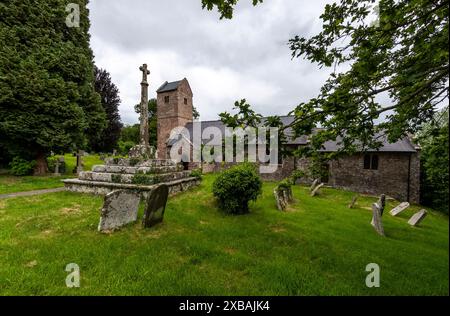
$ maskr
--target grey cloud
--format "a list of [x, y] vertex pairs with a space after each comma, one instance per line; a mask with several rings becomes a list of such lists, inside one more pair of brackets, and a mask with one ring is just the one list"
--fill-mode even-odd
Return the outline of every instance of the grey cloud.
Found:
[[230, 110], [235, 100], [245, 97], [257, 110], [266, 115], [288, 113], [295, 105], [316, 95], [327, 76], [329, 70], [319, 70], [317, 66], [300, 59], [292, 60], [287, 42], [293, 35], [309, 36], [319, 31], [321, 26], [318, 16], [322, 13], [326, 1], [269, 0], [254, 8], [249, 1], [241, 0], [232, 20], [219, 20], [217, 12], [201, 10], [201, 0], [173, 0], [159, 1], [137, 0], [98, 0], [90, 2], [92, 44], [97, 64], [111, 72], [113, 80], [119, 87], [123, 103], [120, 109], [123, 121], [127, 123], [137, 123], [137, 117], [132, 107], [139, 101], [139, 72], [136, 67], [147, 61], [151, 69], [151, 97], [162, 82], [188, 77], [194, 92], [194, 102], [201, 114], [201, 119], [217, 119], [217, 113]]

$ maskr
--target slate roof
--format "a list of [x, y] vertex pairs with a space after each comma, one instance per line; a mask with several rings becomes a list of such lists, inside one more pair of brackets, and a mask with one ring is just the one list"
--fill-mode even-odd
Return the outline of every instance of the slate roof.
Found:
[[[380, 134], [375, 136], [375, 137], [383, 142], [383, 144], [378, 150], [372, 149], [366, 150], [369, 152], [393, 152], [416, 153], [416, 146], [407, 137], [394, 143], [389, 143], [385, 135]], [[289, 128], [284, 132], [288, 138], [287, 145], [306, 145], [309, 143], [308, 136], [304, 135], [293, 139], [294, 132]], [[221, 120], [217, 120], [215, 121], [200, 121], [202, 133], [207, 127], [218, 127], [224, 136], [225, 126]], [[335, 141], [329, 141], [324, 144], [324, 148], [320, 151], [327, 152], [336, 152], [339, 148], [339, 138]], [[280, 118], [284, 125], [292, 124], [295, 116], [282, 116]], [[190, 122], [185, 126], [190, 133], [191, 141], [193, 136], [193, 123]], [[176, 139], [169, 139], [167, 143], [170, 146], [176, 142]], [[208, 139], [202, 141], [204, 144], [209, 143], [212, 145], [221, 145], [219, 144], [210, 143]]]
[[181, 79], [180, 81], [168, 82], [167, 81], [156, 91], [157, 93], [166, 92], [177, 90], [179, 85], [182, 81]]

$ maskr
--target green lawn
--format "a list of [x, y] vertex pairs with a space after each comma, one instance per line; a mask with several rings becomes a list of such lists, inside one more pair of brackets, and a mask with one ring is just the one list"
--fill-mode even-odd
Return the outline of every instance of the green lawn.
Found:
[[[57, 177], [51, 175], [39, 177], [37, 176], [30, 176], [20, 177], [4, 175], [0, 175], [0, 194], [5, 194], [17, 192], [28, 191], [61, 187], [64, 185], [61, 180], [73, 177], [76, 177], [72, 172], [76, 165], [76, 157], [70, 154], [65, 154], [66, 169], [65, 176]], [[84, 170], [91, 170], [93, 165], [103, 164], [98, 155], [91, 155], [83, 157], [84, 165]]]
[[[383, 216], [387, 238], [379, 237], [370, 225], [372, 198], [360, 198], [355, 209], [347, 209], [353, 193], [324, 188], [321, 195], [313, 198], [308, 195], [308, 187], [294, 187], [294, 195], [298, 201], [289, 212], [277, 212], [272, 194], [274, 183], [264, 183], [264, 195], [251, 206], [251, 214], [240, 216], [226, 216], [218, 211], [210, 192], [213, 176], [206, 176], [201, 187], [169, 199], [164, 223], [147, 230], [141, 228], [140, 223], [132, 224], [113, 234], [103, 235], [96, 231], [103, 198], [66, 192], [31, 197], [0, 200], [0, 295], [431, 295], [449, 295], [449, 234], [448, 217], [432, 211], [419, 227], [413, 229], [406, 221], [420, 207], [413, 207], [394, 218], [387, 213]], [[81, 288], [68, 289], [65, 285], [65, 265], [76, 262], [81, 268]], [[368, 289], [365, 285], [366, 265], [373, 262], [381, 265], [381, 287]], [[398, 203], [388, 202], [387, 211]]]

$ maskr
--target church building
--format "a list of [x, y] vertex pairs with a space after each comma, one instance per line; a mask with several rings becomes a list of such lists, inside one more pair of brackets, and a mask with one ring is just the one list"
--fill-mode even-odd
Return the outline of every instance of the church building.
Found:
[[[321, 180], [329, 186], [346, 189], [362, 193], [377, 195], [384, 194], [400, 200], [419, 204], [420, 196], [420, 148], [413, 143], [411, 139], [405, 138], [394, 143], [390, 143], [384, 138], [381, 149], [356, 154], [331, 161], [325, 166], [328, 176]], [[172, 129], [181, 126], [186, 127], [192, 138], [193, 120], [193, 93], [187, 79], [185, 78], [179, 81], [165, 82], [157, 91], [157, 142], [158, 158], [168, 159], [171, 145], [170, 136]], [[278, 181], [288, 176], [295, 170], [305, 170], [308, 166], [308, 160], [291, 157], [287, 157], [279, 160], [278, 170], [272, 174], [262, 174], [263, 179]], [[286, 145], [292, 148], [309, 145], [308, 136], [289, 139]], [[220, 163], [202, 163], [203, 172], [213, 172], [218, 171], [225, 166]], [[221, 120], [200, 122], [202, 131], [208, 127], [214, 126], [224, 131], [225, 127]], [[323, 151], [328, 152], [335, 151], [339, 148], [336, 142], [326, 142]], [[282, 121], [286, 126], [294, 120], [294, 116], [282, 116]], [[185, 164], [186, 169], [192, 168], [195, 164]]]

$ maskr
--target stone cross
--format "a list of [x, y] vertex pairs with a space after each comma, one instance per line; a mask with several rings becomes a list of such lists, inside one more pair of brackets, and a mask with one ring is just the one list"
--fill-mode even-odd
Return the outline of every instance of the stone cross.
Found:
[[143, 74], [143, 78], [141, 84], [141, 92], [140, 115], [140, 144], [148, 147], [149, 145], [148, 117], [148, 103], [149, 99], [148, 94], [148, 88], [149, 84], [147, 78], [150, 73], [147, 67], [147, 64], [143, 64], [139, 69]]
[[60, 162], [59, 158], [57, 159], [56, 159], [55, 163], [55, 167], [54, 174], [55, 176], [59, 176], [61, 175], [60, 172], [59, 168], [60, 166]]

